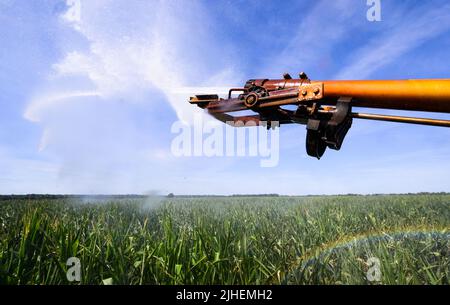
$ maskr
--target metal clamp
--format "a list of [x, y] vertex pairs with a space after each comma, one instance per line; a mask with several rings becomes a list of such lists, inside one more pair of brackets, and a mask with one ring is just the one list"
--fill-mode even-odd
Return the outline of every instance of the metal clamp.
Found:
[[301, 102], [316, 100], [319, 100], [323, 98], [323, 83], [315, 83], [309, 84], [303, 84], [299, 86], [299, 90], [298, 101]]

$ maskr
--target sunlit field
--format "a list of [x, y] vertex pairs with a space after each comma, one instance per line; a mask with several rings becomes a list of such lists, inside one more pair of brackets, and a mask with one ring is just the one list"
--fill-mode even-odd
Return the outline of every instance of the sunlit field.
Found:
[[[232, 197], [101, 199], [90, 198], [80, 199], [73, 198], [43, 199], [12, 198], [0, 200], [0, 284], [7, 284], [420, 284], [450, 284], [450, 195], [443, 194], [421, 195], [300, 197]], [[66, 276], [68, 267], [66, 263], [69, 257], [78, 257], [81, 263], [81, 282], [69, 282]], [[375, 280], [369, 276], [374, 258], [379, 261], [379, 279]]]

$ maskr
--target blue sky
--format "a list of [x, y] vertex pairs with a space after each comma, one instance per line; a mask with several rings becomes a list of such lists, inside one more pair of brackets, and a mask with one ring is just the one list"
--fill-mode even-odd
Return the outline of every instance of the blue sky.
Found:
[[446, 1], [406, 1], [382, 0], [382, 22], [368, 22], [366, 0], [314, 1], [248, 1], [81, 1], [79, 20], [72, 18], [66, 1], [24, 1], [0, 0], [0, 193], [146, 193], [150, 192], [188, 194], [276, 193], [285, 194], [388, 193], [431, 191], [450, 191], [450, 129], [365, 121], [355, 121], [340, 152], [328, 151], [320, 161], [306, 156], [304, 145], [306, 130], [302, 125], [282, 126], [280, 134], [280, 163], [274, 168], [260, 168], [260, 158], [244, 157], [174, 157], [169, 149], [174, 136], [170, 131], [172, 124], [180, 119], [188, 123], [199, 110], [186, 103], [189, 94], [180, 92], [179, 88], [240, 86], [249, 78], [277, 78], [286, 71], [294, 75], [305, 70], [312, 79], [371, 79], [450, 78], [450, 4]]

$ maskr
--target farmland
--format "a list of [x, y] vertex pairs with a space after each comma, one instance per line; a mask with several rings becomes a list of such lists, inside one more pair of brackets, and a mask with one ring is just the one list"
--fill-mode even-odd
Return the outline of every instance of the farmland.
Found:
[[[276, 284], [450, 284], [450, 194], [424, 194], [414, 195], [284, 197], [250, 197], [146, 198], [13, 198], [0, 200], [0, 284]], [[81, 265], [81, 282], [70, 282], [66, 279], [67, 261], [71, 257], [79, 258]], [[368, 275], [375, 259], [379, 264], [378, 278], [372, 279]]]

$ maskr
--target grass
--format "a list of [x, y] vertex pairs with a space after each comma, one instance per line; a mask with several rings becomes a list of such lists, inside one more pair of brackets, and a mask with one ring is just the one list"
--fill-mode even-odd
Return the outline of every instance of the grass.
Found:
[[[0, 201], [0, 284], [68, 284], [66, 260], [71, 256], [81, 260], [81, 284], [333, 284], [450, 284], [450, 195], [440, 194], [423, 195], [295, 197], [252, 197], [178, 198], [155, 200], [135, 199], [83, 202], [72, 199], [15, 199]], [[380, 260], [381, 281], [371, 283], [366, 276], [372, 266], [367, 262], [372, 256]]]

